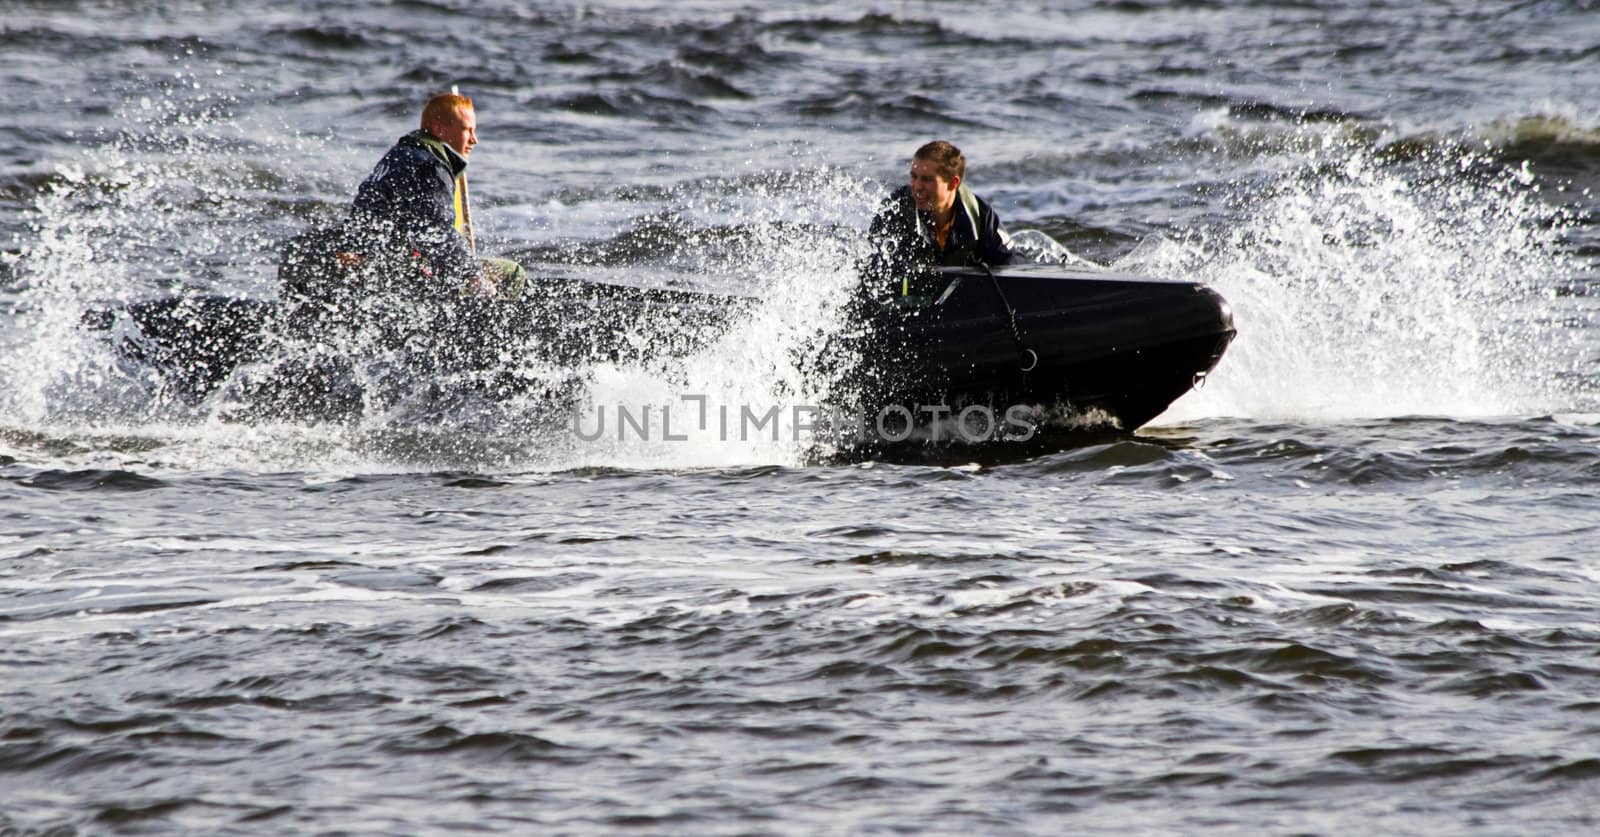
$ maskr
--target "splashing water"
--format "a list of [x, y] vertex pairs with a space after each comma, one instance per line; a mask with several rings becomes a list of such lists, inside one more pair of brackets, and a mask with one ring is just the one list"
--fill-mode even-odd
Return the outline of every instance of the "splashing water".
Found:
[[[728, 185], [735, 198], [712, 207], [699, 195], [689, 196], [699, 203], [689, 208], [702, 222], [731, 222], [745, 233], [733, 254], [690, 246], [689, 272], [733, 270], [751, 277], [759, 301], [752, 312], [699, 352], [668, 364], [630, 367], [602, 366], [594, 369], [586, 401], [575, 410], [570, 428], [576, 443], [568, 454], [583, 464], [623, 467], [687, 468], [766, 464], [799, 464], [816, 451], [812, 425], [835, 382], [821, 367], [849, 360], [821, 356], [826, 336], [842, 326], [844, 307], [856, 279], [853, 263], [861, 254], [859, 236], [826, 227], [827, 219], [864, 215], [879, 197], [877, 185], [836, 171], [821, 170], [802, 177], [776, 174]], [[814, 217], [795, 217], [800, 205]]]
[[260, 293], [275, 240], [265, 206], [235, 198], [262, 189], [275, 175], [259, 166], [242, 165], [238, 147], [246, 131], [227, 114], [231, 98], [204, 90], [195, 72], [180, 70], [162, 85], [165, 95], [144, 95], [126, 102], [116, 117], [122, 132], [89, 147], [80, 160], [58, 166], [53, 179], [42, 189], [28, 220], [34, 238], [16, 261], [20, 290], [7, 311], [12, 325], [0, 342], [0, 418], [25, 425], [120, 424], [129, 427], [178, 416], [175, 405], [159, 397], [158, 387], [149, 374], [118, 359], [106, 343], [80, 328], [86, 310], [197, 289], [235, 294]]
[[1539, 187], [1525, 167], [1508, 169], [1487, 157], [1448, 144], [1401, 161], [1366, 143], [1329, 137], [1302, 150], [1297, 165], [1271, 186], [1247, 188], [1235, 201], [1238, 223], [1178, 240], [1153, 241], [1129, 256], [1129, 267], [1199, 279], [1217, 288], [1232, 304], [1240, 334], [1204, 389], [1180, 400], [1161, 421], [1224, 415], [1262, 419], [1323, 420], [1410, 415], [1485, 416], [1570, 409], [1579, 394], [1565, 391], [1560, 379], [1580, 360], [1579, 332], [1561, 326], [1556, 292], [1579, 271], [1561, 245], [1561, 232], [1576, 219], [1539, 199]]

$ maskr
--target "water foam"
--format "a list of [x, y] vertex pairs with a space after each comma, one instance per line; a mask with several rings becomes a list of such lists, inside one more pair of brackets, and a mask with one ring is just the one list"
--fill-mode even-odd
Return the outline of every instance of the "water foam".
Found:
[[727, 185], [728, 200], [708, 201], [705, 191], [681, 189], [682, 212], [700, 226], [733, 225], [743, 232], [735, 248], [725, 250], [689, 244], [686, 268], [690, 273], [735, 271], [744, 280], [720, 278], [720, 285], [742, 285], [758, 299], [754, 309], [701, 350], [675, 361], [626, 367], [603, 365], [592, 368], [587, 398], [572, 415], [572, 462], [627, 468], [689, 468], [801, 463], [816, 451], [813, 430], [833, 382], [821, 369], [842, 359], [823, 356], [828, 335], [843, 325], [843, 310], [856, 279], [853, 263], [860, 254], [860, 241], [826, 226], [827, 220], [865, 215], [877, 197], [879, 187], [841, 172], [822, 169], [802, 177], [775, 172]]
[[[316, 466], [360, 472], [369, 461], [338, 431], [268, 423], [244, 427], [219, 420], [217, 404], [189, 404], [166, 393], [151, 369], [116, 352], [106, 334], [83, 328], [84, 314], [140, 300], [180, 296], [190, 292], [271, 297], [277, 242], [286, 236], [281, 193], [305, 174], [304, 160], [321, 144], [316, 138], [283, 135], [232, 113], [236, 98], [219, 72], [177, 56], [172, 71], [159, 78], [128, 81], [142, 91], [128, 96], [115, 116], [118, 132], [83, 138], [74, 158], [58, 164], [24, 219], [31, 236], [11, 265], [18, 285], [2, 309], [8, 327], [0, 330], [0, 430], [10, 443], [62, 464], [139, 468], [289, 470]], [[126, 335], [130, 326], [120, 320], [111, 334]]]
[[261, 291], [260, 280], [272, 255], [263, 213], [268, 207], [236, 198], [260, 189], [271, 173], [245, 162], [239, 148], [246, 131], [226, 113], [232, 98], [207, 89], [193, 69], [180, 68], [153, 90], [126, 100], [115, 120], [124, 127], [116, 134], [87, 140], [82, 155], [58, 166], [26, 219], [33, 237], [15, 262], [20, 289], [8, 312], [12, 326], [0, 351], [0, 419], [24, 424], [123, 421], [136, 424], [171, 415], [171, 406], [154, 397], [153, 382], [109, 353], [106, 343], [79, 326], [86, 310], [195, 289], [241, 294]]
[[1443, 143], [1409, 159], [1390, 156], [1384, 148], [1342, 132], [1311, 133], [1303, 128], [1268, 152], [1288, 158], [1281, 177], [1270, 185], [1241, 187], [1232, 207], [1236, 223], [1150, 243], [1131, 254], [1123, 267], [1197, 279], [1217, 288], [1232, 304], [1240, 334], [1204, 389], [1183, 398], [1161, 419], [1162, 423], [1214, 416], [1317, 421], [1404, 415], [1474, 416], [1537, 413], [1570, 408], [1596, 393], [1573, 392], [1561, 382], [1583, 358], [1581, 343], [1594, 333], [1562, 324], [1566, 301], [1556, 295], [1580, 270], [1562, 244], [1562, 232], [1576, 220], [1568, 210], [1543, 201], [1539, 179], [1526, 167], [1506, 167], [1487, 155]]

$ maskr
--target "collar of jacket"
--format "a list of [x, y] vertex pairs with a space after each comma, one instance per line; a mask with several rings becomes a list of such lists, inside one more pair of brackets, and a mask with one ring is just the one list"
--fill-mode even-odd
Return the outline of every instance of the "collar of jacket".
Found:
[[419, 128], [407, 136], [414, 140], [447, 165], [452, 176], [459, 176], [467, 166], [468, 160], [424, 129]]
[[[975, 193], [963, 183], [957, 187], [957, 203], [965, 212], [973, 241], [979, 240], [978, 220], [980, 212]], [[912, 213], [915, 219], [917, 233], [925, 240], [930, 242], [934, 241], [931, 227], [924, 219], [927, 214], [916, 208], [913, 198], [911, 202]], [[953, 228], [956, 219], [951, 219]]]

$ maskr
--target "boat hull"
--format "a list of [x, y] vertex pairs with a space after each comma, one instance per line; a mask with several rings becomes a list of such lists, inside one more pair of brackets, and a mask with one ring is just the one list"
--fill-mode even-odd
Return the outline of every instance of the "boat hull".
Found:
[[874, 381], [866, 389], [878, 404], [930, 403], [956, 410], [980, 404], [997, 414], [1021, 404], [1072, 417], [1082, 425], [1130, 432], [1159, 415], [1213, 369], [1236, 333], [1230, 308], [1218, 293], [1200, 284], [1112, 273], [1029, 266], [1002, 270], [946, 269], [924, 277], [921, 300], [911, 304], [889, 301], [869, 307], [862, 357]]

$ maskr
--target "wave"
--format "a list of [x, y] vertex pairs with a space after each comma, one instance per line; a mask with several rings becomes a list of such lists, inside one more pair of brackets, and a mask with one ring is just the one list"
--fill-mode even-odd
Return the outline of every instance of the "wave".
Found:
[[1497, 146], [1512, 147], [1525, 144], [1538, 146], [1551, 145], [1559, 147], [1585, 150], [1591, 153], [1600, 152], [1600, 125], [1586, 125], [1568, 116], [1548, 114], [1533, 114], [1510, 119], [1492, 121], [1480, 130], [1485, 140]]

